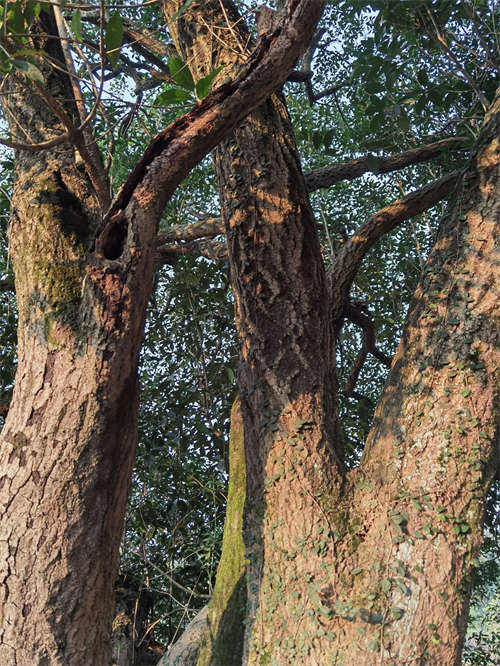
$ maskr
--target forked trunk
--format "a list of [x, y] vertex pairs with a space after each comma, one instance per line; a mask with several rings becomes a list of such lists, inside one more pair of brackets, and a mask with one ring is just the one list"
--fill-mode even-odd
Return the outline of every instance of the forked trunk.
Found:
[[[498, 323], [493, 281], [498, 271], [492, 249], [499, 216], [498, 152], [499, 100], [493, 106], [476, 155], [458, 188], [412, 304], [406, 328], [359, 468], [345, 474], [337, 432], [333, 342], [330, 330], [331, 312], [342, 312], [343, 303], [330, 303], [318, 241], [283, 101], [276, 94], [215, 150], [214, 158], [226, 228], [236, 306], [236, 320], [242, 348], [239, 380], [244, 422], [247, 475], [247, 497], [244, 522], [248, 591], [244, 664], [417, 664], [458, 664], [465, 631], [472, 569], [480, 544], [485, 493], [492, 476], [495, 430], [494, 370], [498, 359]], [[232, 3], [193, 2], [171, 29], [177, 48], [197, 79], [225, 63], [224, 77], [243, 59], [248, 39]], [[163, 3], [168, 19], [184, 5], [180, 1]], [[201, 663], [220, 663], [205, 652]]]

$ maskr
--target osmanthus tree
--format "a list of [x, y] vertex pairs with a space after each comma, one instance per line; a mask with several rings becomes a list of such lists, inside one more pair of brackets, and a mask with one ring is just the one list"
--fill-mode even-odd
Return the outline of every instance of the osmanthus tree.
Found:
[[[88, 113], [57, 26], [62, 17], [50, 7], [48, 12], [13, 6], [6, 32], [2, 104], [16, 154], [9, 237], [19, 315], [17, 373], [10, 407], [1, 434], [1, 597], [0, 662], [7, 664], [107, 664], [110, 659], [110, 626], [113, 607], [112, 588], [135, 448], [137, 425], [137, 364], [146, 306], [151, 291], [159, 219], [166, 202], [185, 175], [253, 106], [262, 102], [288, 73], [307, 44], [324, 5], [319, 0], [301, 0], [288, 5], [286, 19], [272, 37], [263, 40], [237, 78], [225, 84], [194, 109], [154, 138], [112, 202], [103, 158], [89, 129], [92, 111]], [[29, 24], [23, 37], [16, 36]], [[28, 96], [27, 79], [32, 87]]]
[[[314, 178], [302, 175], [283, 98], [276, 93], [215, 149], [214, 159], [225, 226], [241, 352], [238, 374], [246, 456], [246, 497], [243, 535], [246, 555], [237, 544], [239, 493], [230, 490], [225, 546], [198, 663], [440, 663], [459, 663], [467, 619], [471, 576], [479, 546], [485, 493], [494, 474], [496, 419], [494, 377], [498, 360], [498, 314], [495, 292], [494, 238], [498, 223], [498, 96], [493, 102], [466, 170], [451, 173], [379, 211], [350, 235], [326, 272], [306, 191], [314, 189]], [[348, 472], [338, 411], [335, 343], [346, 317], [363, 324], [363, 315], [349, 300], [350, 289], [364, 256], [381, 236], [446, 197], [452, 198], [409, 310], [405, 329], [358, 466]], [[232, 3], [192, 2], [180, 16], [184, 2], [163, 3], [175, 46], [197, 81], [224, 65], [223, 78], [238, 70], [250, 38]], [[374, 168], [371, 159], [320, 172], [323, 186]], [[413, 151], [394, 167], [427, 158], [425, 152]], [[273, 14], [263, 10], [262, 29], [273, 31]], [[377, 353], [367, 329], [363, 352]], [[246, 609], [241, 610], [243, 568], [246, 576]], [[388, 162], [378, 159], [374, 170], [383, 172]], [[487, 107], [484, 94], [478, 100]]]
[[[137, 360], [155, 260], [189, 252], [229, 258], [242, 353], [238, 374], [244, 436], [234, 408], [232, 445], [234, 450], [224, 549], [199, 663], [458, 663], [466, 622], [471, 573], [480, 543], [484, 497], [493, 473], [495, 428], [493, 375], [495, 366], [494, 227], [498, 222], [498, 99], [494, 100], [467, 166], [382, 209], [345, 239], [326, 269], [307, 192], [373, 170], [381, 173], [427, 160], [458, 141], [441, 141], [388, 158], [364, 158], [303, 177], [283, 97], [273, 93], [309, 43], [301, 68], [289, 76], [304, 83], [312, 102], [339, 89], [313, 91], [309, 69], [320, 35], [311, 33], [324, 3], [291, 1], [281, 22], [264, 9], [257, 20], [262, 36], [255, 51], [243, 22], [231, 2], [163, 2], [175, 46], [191, 70], [196, 86], [175, 58], [167, 73], [182, 90], [165, 91], [163, 101], [188, 98], [190, 88], [201, 98], [212, 82], [216, 91], [154, 139], [112, 202], [107, 171], [89, 127], [100, 101], [88, 117], [61, 34], [62, 16], [42, 13], [36, 18], [13, 7], [10, 34], [26, 32], [31, 52], [16, 51], [15, 35], [5, 42], [8, 63], [2, 98], [16, 153], [16, 183], [12, 200], [10, 245], [19, 309], [18, 373], [1, 439], [2, 622], [0, 652], [3, 663], [108, 663], [113, 576], [136, 439]], [[367, 314], [348, 298], [364, 257], [382, 235], [449, 195], [451, 202], [409, 311], [407, 326], [359, 466], [349, 472], [339, 413], [335, 345], [347, 317], [364, 331], [363, 347], [347, 388], [352, 395], [365, 353], [378, 354]], [[262, 104], [214, 154], [227, 243], [198, 242], [221, 231], [220, 222], [211, 220], [156, 236], [162, 209], [186, 173], [256, 105]], [[125, 41], [160, 56], [172, 55], [149, 34], [122, 23]], [[106, 34], [97, 28], [97, 54], [117, 65], [116, 19], [109, 19]], [[373, 115], [404, 126], [408, 114], [401, 104], [387, 115], [375, 91], [368, 95]], [[448, 45], [443, 19], [424, 4], [414, 15]], [[480, 109], [493, 99], [491, 84], [464, 67]], [[245, 516], [246, 582], [241, 537], [244, 471], [247, 475]], [[489, 61], [491, 38], [479, 30]], [[75, 14], [71, 29], [78, 38], [81, 16]], [[395, 80], [384, 70], [388, 90], [395, 91]], [[32, 80], [31, 96], [26, 95], [26, 76]]]

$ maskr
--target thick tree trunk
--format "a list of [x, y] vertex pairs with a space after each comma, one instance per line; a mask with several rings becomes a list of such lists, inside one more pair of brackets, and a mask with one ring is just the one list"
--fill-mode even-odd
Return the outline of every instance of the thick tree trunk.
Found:
[[[91, 259], [92, 244], [101, 218], [96, 195], [72, 148], [66, 145], [36, 153], [18, 151], [9, 236], [19, 309], [18, 368], [12, 401], [0, 439], [0, 608], [0, 663], [5, 664], [108, 664], [110, 624], [113, 608], [113, 584], [136, 440], [137, 390], [137, 361], [152, 266], [143, 282], [138, 279], [133, 299], [127, 271], [114, 269], [103, 257]], [[11, 76], [7, 81], [8, 97], [3, 99], [8, 118], [16, 117], [11, 130], [16, 138], [20, 127], [28, 128], [34, 141], [48, 140], [65, 128], [36, 94], [28, 95], [25, 83]], [[68, 80], [59, 71], [45, 67], [46, 89], [54, 96], [72, 99]], [[40, 45], [62, 62], [56, 41]], [[48, 16], [41, 13], [46, 31], [54, 30]], [[76, 122], [76, 110], [68, 103], [65, 108]]]
[[[367, 653], [366, 663], [418, 664], [423, 663], [459, 664], [466, 626], [473, 569], [481, 541], [484, 500], [498, 460], [498, 386], [496, 379], [499, 364], [498, 257], [495, 246], [500, 220], [500, 93], [490, 109], [471, 164], [458, 186], [410, 308], [407, 324], [369, 435], [361, 465], [351, 476], [352, 507], [349, 523], [354, 533], [342, 546], [343, 561], [336, 564], [334, 595], [324, 590], [329, 605], [344, 594], [356, 622], [335, 622], [340, 651], [351, 655], [353, 643]], [[361, 626], [365, 630], [362, 638], [356, 631]]]
[[[406, 329], [359, 468], [345, 475], [336, 424], [331, 316], [343, 312], [344, 302], [330, 302], [312, 217], [284, 105], [276, 94], [216, 149], [214, 157], [226, 229], [236, 306], [236, 319], [242, 347], [239, 381], [244, 419], [247, 479], [244, 538], [249, 561], [247, 633], [244, 663], [371, 664], [458, 663], [465, 630], [472, 565], [480, 544], [484, 496], [492, 475], [495, 429], [493, 372], [498, 362], [496, 308], [491, 275], [499, 272], [493, 257], [493, 231], [499, 216], [498, 149], [498, 101], [494, 104], [476, 156], [458, 189], [412, 305]], [[173, 40], [197, 79], [223, 63], [229, 72], [238, 65], [248, 38], [231, 2], [224, 2], [224, 14], [215, 2], [194, 3], [172, 28]], [[163, 3], [170, 18], [183, 2]], [[214, 654], [202, 662], [218, 664]]]
[[[247, 496], [245, 533], [249, 607], [246, 651], [251, 651], [251, 660], [265, 658], [270, 646], [296, 623], [295, 605], [289, 599], [307, 594], [306, 573], [314, 563], [323, 564], [323, 550], [310, 535], [329, 532], [323, 498], [335, 497], [343, 482], [332, 387], [334, 380], [334, 361], [326, 277], [313, 218], [285, 105], [279, 94], [274, 96], [243, 122], [228, 140], [215, 149], [214, 157], [227, 236], [236, 309], [236, 322], [242, 345], [239, 383], [244, 421], [247, 474]], [[194, 78], [206, 75], [214, 66], [225, 64], [224, 73], [233, 71], [249, 38], [231, 3], [224, 3], [226, 14], [221, 13], [219, 1], [190, 4], [189, 10], [176, 22], [172, 34], [183, 58], [191, 65]], [[164, 6], [169, 18], [180, 8], [181, 2], [167, 2]], [[314, 630], [309, 615], [300, 620], [305, 633]], [[289, 577], [291, 558], [296, 575]], [[213, 37], [219, 30], [224, 39]], [[211, 25], [210, 35], [202, 28]]]
[[[72, 147], [54, 141], [79, 119], [58, 43], [52, 18], [43, 12], [32, 30], [37, 48], [51, 57], [40, 61], [47, 84], [27, 94], [25, 84], [12, 73], [4, 82], [2, 101], [17, 145], [25, 141], [24, 129], [34, 142], [50, 142], [53, 148], [39, 152], [18, 148], [10, 233], [11, 251], [19, 306], [18, 367], [12, 401], [0, 439], [0, 664], [105, 665], [110, 661], [110, 634], [113, 605], [112, 588], [135, 447], [137, 411], [137, 361], [154, 267], [157, 224], [164, 205], [181, 180], [254, 105], [260, 103], [288, 73], [305, 45], [324, 4], [323, 0], [295, 0], [289, 6], [289, 21], [256, 51], [246, 71], [154, 138], [106, 214], [107, 189], [101, 166], [91, 161], [80, 132], [72, 131], [83, 164]], [[59, 62], [58, 68], [48, 68], [49, 60]]]

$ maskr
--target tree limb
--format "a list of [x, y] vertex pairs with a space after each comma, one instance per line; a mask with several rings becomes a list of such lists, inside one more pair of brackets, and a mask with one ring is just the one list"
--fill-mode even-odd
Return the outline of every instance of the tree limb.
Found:
[[465, 139], [461, 137], [450, 137], [421, 147], [386, 157], [380, 157], [373, 155], [367, 155], [357, 159], [321, 168], [305, 174], [306, 185], [309, 192], [332, 185], [343, 180], [352, 180], [359, 177], [368, 172], [379, 174], [388, 173], [413, 165], [428, 161], [436, 157], [445, 149], [459, 146], [465, 143]]
[[454, 189], [462, 172], [455, 171], [440, 179], [435, 181], [380, 210], [367, 220], [349, 239], [333, 263], [328, 275], [331, 292], [332, 316], [336, 326], [344, 315], [345, 306], [351, 285], [363, 259], [367, 253], [380, 237], [387, 233], [406, 220], [423, 212], [448, 196]]
[[[163, 233], [158, 235], [157, 240], [158, 245], [165, 245], [174, 241], [191, 241], [203, 238], [212, 238], [224, 232], [224, 226], [220, 217], [206, 216], [193, 223], [175, 226]], [[384, 158], [374, 158], [381, 162], [379, 173], [383, 173], [403, 168], [407, 166], [429, 160], [438, 155], [444, 148], [462, 144], [465, 139], [452, 137], [426, 145], [422, 147]], [[327, 185], [318, 184], [319, 180], [328, 178], [331, 180], [330, 185], [341, 180], [348, 180], [353, 179], [363, 174], [364, 163], [368, 162], [373, 168], [372, 156], [366, 156], [360, 159], [327, 167], [310, 172], [305, 175], [306, 184], [310, 192]], [[197, 248], [193, 244], [191, 251], [185, 250], [180, 253], [197, 253]], [[171, 252], [179, 253], [176, 249]], [[217, 255], [222, 257], [218, 251]]]
[[316, 93], [311, 89], [309, 97], [311, 104], [323, 98], [323, 97], [331, 95], [335, 93], [340, 89], [346, 86], [346, 83], [337, 83], [327, 88], [320, 92]]
[[174, 226], [163, 233], [157, 236], [157, 241], [159, 245], [181, 240], [186, 242], [202, 238], [211, 238], [224, 233], [224, 226], [220, 217], [206, 216], [192, 223]]
[[349, 377], [344, 389], [346, 395], [355, 397], [354, 391], [357, 380], [369, 352], [388, 368], [391, 364], [391, 359], [375, 347], [375, 331], [373, 323], [369, 317], [361, 312], [360, 308], [356, 307], [353, 303], [347, 302], [344, 309], [344, 314], [348, 319], [362, 328], [363, 334], [363, 342], [350, 373]]
[[201, 256], [214, 261], [222, 261], [228, 258], [227, 244], [224, 242], [213, 243], [212, 241], [202, 240], [186, 243], [182, 243], [163, 245], [158, 247], [156, 261], [161, 264], [174, 264], [179, 256], [186, 255], [192, 255]]
[[189, 112], [180, 117], [154, 138], [118, 193], [105, 220], [102, 237], [97, 244], [106, 255], [106, 243], [123, 237], [123, 212], [132, 200], [153, 220], [157, 220], [171, 194], [192, 168], [234, 127], [254, 108], [260, 105], [288, 74], [306, 46], [324, 7], [325, 0], [289, 0], [283, 19], [273, 31], [262, 36], [237, 77], [233, 80], [224, 83]]
[[[222, 260], [226, 258], [228, 252], [221, 250], [225, 243], [204, 244], [191, 242], [200, 239], [208, 239], [224, 233], [224, 227], [221, 217], [206, 216], [193, 223], [177, 225], [157, 236], [158, 251], [162, 257], [167, 257], [172, 255], [195, 254], [216, 260]], [[379, 224], [377, 234], [373, 240], [365, 239], [368, 244], [366, 251], [370, 249], [376, 240], [402, 222], [434, 205], [451, 191], [459, 173], [453, 172], [444, 178], [434, 182], [383, 209], [370, 218], [356, 233], [361, 234], [363, 229], [373, 221], [386, 216], [388, 227], [385, 232]], [[348, 242], [330, 270], [332, 271], [350, 242], [354, 239], [355, 234]], [[177, 243], [173, 241], [182, 241], [185, 243]]]

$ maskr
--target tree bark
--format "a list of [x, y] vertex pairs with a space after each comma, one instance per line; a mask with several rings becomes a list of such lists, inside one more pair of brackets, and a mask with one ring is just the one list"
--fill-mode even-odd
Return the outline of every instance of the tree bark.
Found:
[[[312, 530], [326, 529], [325, 512], [320, 495], [335, 497], [344, 481], [333, 388], [335, 370], [326, 278], [313, 217], [284, 101], [278, 93], [244, 121], [213, 153], [227, 237], [236, 310], [236, 323], [242, 345], [238, 378], [243, 412], [247, 471], [247, 498], [244, 537], [248, 561], [247, 590], [249, 604], [245, 653], [251, 661], [267, 658], [268, 646], [281, 637], [286, 626], [297, 623], [290, 597], [307, 592], [307, 581], [301, 574], [290, 579], [287, 555], [294, 551], [294, 568], [298, 573], [323, 557], [309, 537]], [[242, 47], [250, 41], [232, 3], [224, 3], [224, 14], [217, 0], [192, 4], [170, 30], [183, 59], [190, 64], [195, 79], [206, 75], [213, 67], [225, 64], [224, 74], [238, 66]], [[167, 19], [171, 19], [182, 2], [164, 3]], [[287, 594], [273, 586], [275, 579], [289, 585]], [[308, 617], [302, 620], [305, 633], [312, 628]], [[272, 620], [279, 614], [282, 626]], [[223, 34], [224, 40], [209, 36]], [[202, 26], [211, 25], [210, 34]]]
[[233, 404], [231, 415], [231, 425], [229, 449], [229, 483], [222, 549], [222, 554], [217, 571], [216, 583], [213, 594], [208, 606], [207, 626], [202, 638], [197, 664], [203, 666], [215, 662], [229, 666], [239, 666], [242, 662], [246, 604], [245, 555], [242, 534], [243, 511], [245, 502], [246, 474], [243, 424], [240, 403], [238, 397]]
[[[314, 223], [284, 104], [276, 93], [215, 150], [214, 160], [225, 223], [236, 307], [236, 320], [242, 348], [238, 377], [244, 424], [247, 475], [244, 535], [247, 559], [248, 600], [244, 664], [418, 664], [429, 663], [458, 664], [465, 631], [472, 569], [480, 544], [484, 497], [493, 474], [495, 415], [494, 371], [498, 363], [498, 313], [491, 276], [499, 274], [493, 255], [493, 241], [499, 218], [498, 145], [499, 103], [496, 99], [467, 172], [461, 180], [413, 301], [405, 331], [359, 468], [344, 472], [335, 408], [334, 344], [330, 319], [341, 315], [350, 287], [328, 291]], [[229, 72], [239, 65], [248, 39], [232, 3], [194, 2], [171, 28], [173, 40], [196, 80], [222, 63]], [[180, 1], [163, 4], [168, 19], [184, 4]], [[357, 261], [356, 252], [338, 261]], [[220, 664], [214, 655], [202, 663]]]
[[[113, 583], [136, 439], [137, 361], [145, 305], [150, 292], [147, 280], [140, 283], [133, 300], [125, 274], [91, 257], [92, 244], [100, 222], [99, 203], [93, 187], [72, 147], [63, 145], [38, 153], [18, 151], [9, 235], [19, 314], [18, 339], [18, 369], [10, 408], [1, 435], [0, 458], [0, 538], [1, 586], [0, 661], [4, 664], [108, 664], [110, 621], [113, 610]], [[28, 96], [25, 81], [12, 76], [7, 79], [4, 107], [14, 136], [27, 126], [34, 141], [47, 140], [65, 128], [37, 95]], [[57, 70], [44, 67], [46, 86], [50, 94], [70, 100], [72, 95], [68, 79]], [[40, 38], [38, 46], [64, 65], [57, 42]], [[42, 13], [41, 26], [49, 36], [55, 32], [51, 17]], [[66, 103], [66, 111], [78, 123], [75, 104]]]
[[260, 103], [288, 73], [305, 45], [324, 4], [319, 0], [294, 0], [289, 6], [288, 21], [262, 42], [237, 80], [227, 83], [154, 139], [103, 218], [101, 186], [61, 138], [70, 123], [78, 125], [78, 113], [57, 40], [53, 16], [42, 13], [32, 32], [37, 47], [61, 65], [52, 69], [39, 58], [47, 86], [27, 95], [25, 81], [12, 73], [4, 83], [2, 101], [16, 145], [25, 143], [24, 127], [35, 143], [50, 142], [51, 149], [36, 152], [28, 147], [16, 151], [16, 177], [9, 234], [19, 308], [18, 365], [13, 396], [0, 440], [0, 660], [1, 664], [104, 665], [110, 662], [110, 635], [113, 606], [112, 589], [136, 443], [137, 417], [137, 363], [155, 262], [157, 225], [164, 205], [183, 177], [254, 105]]

